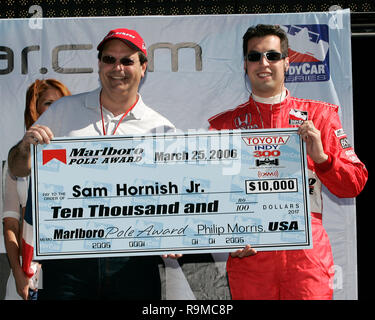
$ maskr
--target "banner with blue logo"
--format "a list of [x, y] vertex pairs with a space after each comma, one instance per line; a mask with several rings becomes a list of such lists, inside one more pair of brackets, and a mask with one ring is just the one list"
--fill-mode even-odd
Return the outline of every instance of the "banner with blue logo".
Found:
[[[165, 16], [38, 19], [12, 19], [0, 20], [0, 91], [3, 114], [0, 121], [1, 134], [0, 151], [1, 160], [6, 161], [9, 148], [22, 138], [24, 131], [23, 117], [25, 102], [25, 93], [28, 86], [37, 79], [55, 78], [63, 82], [73, 94], [91, 90], [99, 86], [96, 46], [109, 30], [121, 27], [137, 30], [145, 40], [148, 53], [148, 70], [139, 90], [145, 103], [168, 118], [180, 131], [191, 131], [208, 128], [208, 118], [223, 111], [237, 106], [248, 100], [251, 90], [250, 85], [244, 73], [244, 63], [242, 49], [242, 36], [250, 26], [258, 24], [279, 24], [287, 32], [290, 45], [290, 67], [286, 75], [286, 85], [293, 96], [324, 101], [338, 105], [343, 128], [349, 139], [353, 143], [353, 118], [350, 15], [349, 9], [331, 12], [313, 13], [193, 16]], [[355, 199], [340, 200], [324, 190], [324, 202], [323, 223], [330, 237], [334, 255], [336, 277], [333, 285], [336, 299], [356, 299], [357, 293], [356, 232]], [[195, 262], [190, 260], [182, 265], [175, 261], [166, 261], [166, 298], [180, 299], [177, 292], [184, 292], [185, 297], [204, 299], [229, 299], [228, 291], [216, 290], [214, 284], [207, 284], [204, 290], [198, 289], [196, 283], [199, 273], [195, 267]], [[225, 274], [225, 256], [215, 254], [206, 259], [202, 280], [209, 274]], [[1, 253], [5, 251], [3, 242], [0, 246]]]
[[329, 32], [328, 25], [324, 24], [310, 24], [308, 25], [287, 25], [283, 26], [288, 35], [289, 47], [289, 54], [290, 64], [289, 69], [286, 75], [286, 83], [293, 82], [305, 83], [309, 82], [330, 81], [329, 50]]

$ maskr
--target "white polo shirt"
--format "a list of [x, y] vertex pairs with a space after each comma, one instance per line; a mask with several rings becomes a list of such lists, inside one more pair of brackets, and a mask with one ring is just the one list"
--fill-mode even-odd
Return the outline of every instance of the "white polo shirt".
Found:
[[[100, 87], [92, 91], [70, 96], [66, 96], [61, 98], [52, 104], [40, 117], [36, 123], [42, 125], [48, 126], [52, 131], [55, 137], [95, 136], [103, 135], [102, 118], [100, 108], [100, 95], [101, 89]], [[175, 126], [167, 119], [155, 111], [144, 104], [140, 95], [138, 101], [134, 108], [130, 111], [120, 124], [115, 133], [117, 135], [130, 135], [150, 133], [162, 133], [170, 131], [175, 131]], [[105, 129], [108, 135], [112, 134], [122, 115], [115, 116], [103, 107], [103, 116]]]

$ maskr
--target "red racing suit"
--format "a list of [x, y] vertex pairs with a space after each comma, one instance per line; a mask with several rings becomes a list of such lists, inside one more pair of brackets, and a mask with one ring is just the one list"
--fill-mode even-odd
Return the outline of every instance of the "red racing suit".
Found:
[[280, 103], [271, 105], [257, 102], [251, 96], [249, 101], [233, 109], [221, 113], [209, 119], [210, 129], [249, 129], [298, 127], [304, 120], [312, 120], [315, 126], [321, 133], [321, 137], [324, 150], [328, 157], [326, 162], [319, 164], [314, 163], [308, 155], [308, 166], [312, 223], [313, 249], [302, 250], [266, 251], [241, 259], [229, 257], [227, 263], [227, 269], [232, 299], [332, 299], [333, 291], [333, 278], [334, 274], [333, 259], [329, 239], [322, 225], [322, 214], [323, 208], [321, 191], [323, 183], [335, 196], [346, 198], [356, 197], [363, 189], [367, 181], [368, 173], [363, 163], [358, 159], [343, 130], [338, 114], [338, 107], [328, 103], [291, 97], [288, 91], [286, 98]]

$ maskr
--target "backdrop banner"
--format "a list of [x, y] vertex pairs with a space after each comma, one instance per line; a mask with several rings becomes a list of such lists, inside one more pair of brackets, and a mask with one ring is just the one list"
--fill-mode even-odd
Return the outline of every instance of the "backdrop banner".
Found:
[[[24, 132], [23, 116], [25, 105], [25, 94], [28, 86], [37, 79], [54, 78], [63, 82], [73, 94], [95, 89], [99, 84], [96, 46], [111, 29], [122, 27], [137, 30], [145, 40], [149, 59], [147, 74], [141, 85], [140, 91], [144, 102], [172, 121], [180, 131], [194, 131], [208, 128], [207, 119], [218, 113], [248, 101], [251, 89], [244, 73], [242, 46], [242, 37], [248, 27], [261, 23], [268, 24], [279, 24], [287, 32], [290, 44], [290, 67], [286, 77], [286, 85], [293, 96], [320, 100], [339, 105], [339, 112], [345, 132], [353, 143], [353, 118], [350, 13], [348, 9], [321, 13], [297, 13], [242, 15], [111, 17], [73, 18], [50, 18], [10, 19], [0, 20], [0, 92], [2, 103], [0, 154], [1, 160], [6, 161], [9, 148], [20, 140]], [[356, 219], [355, 199], [339, 199], [324, 189], [323, 223], [329, 235], [333, 249], [335, 265], [334, 299], [357, 299]], [[164, 299], [230, 299], [225, 270], [225, 263], [227, 254], [187, 255], [178, 261], [164, 261]], [[0, 252], [5, 252], [3, 238], [1, 236]]]

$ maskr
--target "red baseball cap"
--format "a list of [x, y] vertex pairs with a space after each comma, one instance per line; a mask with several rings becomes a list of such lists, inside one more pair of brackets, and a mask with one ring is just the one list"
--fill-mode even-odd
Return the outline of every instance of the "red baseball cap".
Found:
[[135, 49], [141, 51], [147, 56], [146, 46], [144, 41], [140, 35], [134, 30], [127, 29], [123, 28], [120, 28], [109, 31], [109, 32], [99, 44], [97, 47], [97, 51], [101, 51], [105, 43], [110, 40], [116, 39], [121, 40], [126, 44]]

